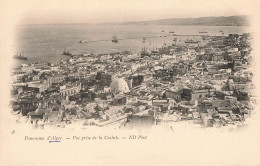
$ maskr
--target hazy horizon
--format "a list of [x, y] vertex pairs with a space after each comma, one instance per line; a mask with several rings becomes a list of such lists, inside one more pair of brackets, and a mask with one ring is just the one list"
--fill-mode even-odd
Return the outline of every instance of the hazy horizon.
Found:
[[128, 22], [141, 21], [156, 20], [174, 18], [182, 18], [215, 17], [224, 16], [222, 17], [242, 15], [250, 15], [250, 11], [246, 10], [248, 6], [257, 7], [252, 4], [243, 0], [234, 1], [224, 0], [213, 0], [209, 1], [201, 0], [166, 0], [162, 1], [154, 0], [133, 0], [129, 1], [119, 0], [101, 0], [97, 1], [93, 0], [73, 0], [75, 1], [67, 0], [62, 1], [60, 0], [51, 0], [42, 1], [29, 0], [25, 1], [9, 2], [5, 4], [9, 9], [8, 15], [12, 15], [13, 21], [16, 25], [54, 24], [75, 24], [79, 23], [94, 24], [117, 22]]
[[215, 16], [211, 15], [211, 16], [193, 17], [170, 17], [158, 19], [142, 20], [138, 20], [126, 21], [128, 20], [123, 21], [119, 21], [103, 22], [77, 22], [69, 23], [71, 22], [57, 23], [37, 23], [33, 24], [35, 23], [27, 24], [17, 24], [20, 25], [55, 25], [72, 24], [91, 24], [89, 25], [103, 24], [124, 23], [140, 22], [153, 21], [161, 20], [174, 19], [182, 19], [195, 18], [199, 18], [216, 17], [226, 17], [241, 16], [250, 17], [247, 15], [236, 15], [220, 16]]

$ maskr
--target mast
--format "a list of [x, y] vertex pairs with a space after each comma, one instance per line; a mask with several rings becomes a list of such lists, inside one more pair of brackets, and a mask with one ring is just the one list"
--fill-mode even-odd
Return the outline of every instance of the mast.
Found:
[[114, 35], [112, 37], [112, 42], [113, 42], [117, 43], [118, 41], [117, 37], [118, 36]]

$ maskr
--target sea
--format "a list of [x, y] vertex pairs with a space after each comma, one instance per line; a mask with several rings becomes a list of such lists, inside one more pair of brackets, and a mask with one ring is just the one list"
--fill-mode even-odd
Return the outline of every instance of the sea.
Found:
[[[55, 25], [21, 25], [17, 26], [17, 33], [15, 45], [16, 52], [13, 54], [21, 54], [24, 56], [28, 57], [28, 61], [15, 59], [15, 64], [22, 64], [40, 62], [53, 62], [69, 58], [68, 56], [62, 55], [63, 51], [68, 50], [73, 54], [91, 53], [96, 54], [103, 54], [124, 51], [129, 51], [139, 54], [144, 46], [150, 50], [161, 47], [164, 45], [170, 45], [174, 43], [173, 38], [176, 37], [172, 34], [183, 35], [202, 35], [202, 31], [207, 32], [207, 35], [214, 35], [218, 36], [232, 34], [240, 34], [250, 32], [248, 26], [184, 26], [162, 25], [147, 25], [133, 24], [129, 25], [111, 24], [59, 24]], [[116, 43], [111, 42], [113, 34], [120, 40]], [[193, 37], [184, 37], [186, 36], [178, 38], [178, 40], [185, 40]], [[80, 43], [81, 39], [83, 41], [89, 41], [86, 43]], [[220, 31], [224, 31], [223, 35]]]

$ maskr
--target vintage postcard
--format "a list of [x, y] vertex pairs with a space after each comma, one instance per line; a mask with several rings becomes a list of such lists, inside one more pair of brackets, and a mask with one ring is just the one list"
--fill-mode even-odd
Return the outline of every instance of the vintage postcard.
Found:
[[259, 87], [259, 21], [259, 1], [199, 0], [108, 0], [23, 0], [21, 1], [1, 1], [0, 28], [1, 87], [0, 106], [0, 165], [6, 166], [17, 165], [21, 166], [80, 165], [108, 166], [113, 165], [131, 165], [135, 166], [152, 165], [214, 166], [225, 165], [253, 166], [260, 165], [260, 146]]

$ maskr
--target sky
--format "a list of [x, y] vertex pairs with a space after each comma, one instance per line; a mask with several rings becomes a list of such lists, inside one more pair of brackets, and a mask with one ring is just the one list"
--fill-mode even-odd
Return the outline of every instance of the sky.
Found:
[[204, 17], [211, 16], [221, 16], [244, 15], [248, 15], [254, 4], [244, 0], [229, 1], [231, 0], [43, 0], [29, 0], [25, 1], [21, 0], [19, 1], [8, 1], [5, 5], [16, 20], [17, 24], [50, 24], [73, 23], [91, 23], [114, 22], [139, 21], [172, 18]]

